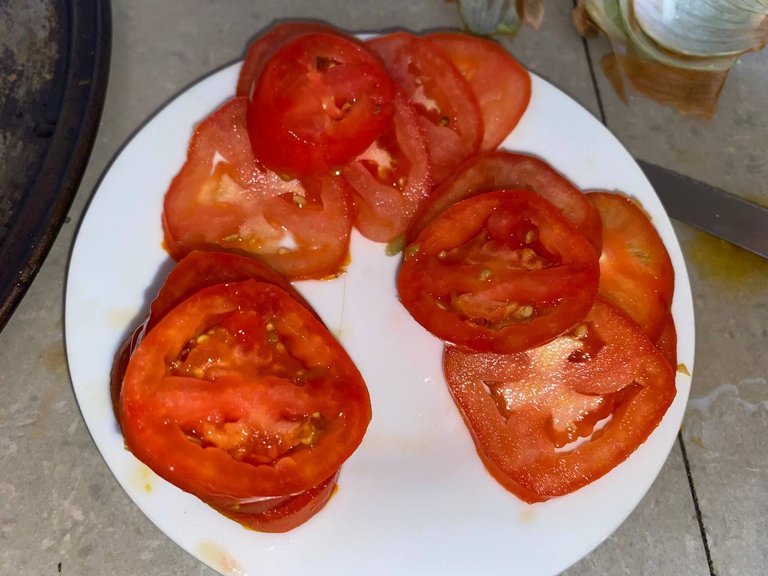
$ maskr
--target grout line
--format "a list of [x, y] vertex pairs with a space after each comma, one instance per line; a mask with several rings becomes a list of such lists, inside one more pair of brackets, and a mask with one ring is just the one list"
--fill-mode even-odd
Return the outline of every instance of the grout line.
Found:
[[709, 547], [708, 540], [699, 503], [697, 493], [695, 488], [685, 445], [681, 433], [678, 433], [678, 439], [680, 446], [687, 477], [694, 506], [697, 521], [702, 539], [710, 576], [716, 576], [712, 558]]
[[[699, 503], [684, 442], [681, 433], [678, 433], [678, 439], [680, 446], [689, 487], [694, 506], [695, 514], [703, 544], [710, 576], [716, 576], [707, 536]], [[587, 39], [582, 36], [582, 43], [587, 60], [591, 79], [598, 106], [601, 121], [606, 127], [607, 124], [605, 111], [595, 72], [594, 65], [587, 43]], [[573, 0], [574, 7], [576, 4], [577, 0]]]
[[[581, 38], [582, 44], [587, 61], [592, 83], [598, 106], [601, 122], [607, 127], [607, 121], [601, 94], [597, 80], [593, 62], [590, 51], [589, 51], [586, 38], [582, 36]], [[578, 0], [573, 0], [574, 8], [576, 5]]]

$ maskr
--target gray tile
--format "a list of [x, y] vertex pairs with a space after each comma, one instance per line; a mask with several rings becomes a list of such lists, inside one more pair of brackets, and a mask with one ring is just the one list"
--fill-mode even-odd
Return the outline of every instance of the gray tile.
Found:
[[643, 574], [689, 576], [699, 576], [708, 573], [706, 557], [695, 515], [683, 460], [679, 444], [676, 444], [654, 484], [636, 509], [619, 529], [591, 554], [563, 573], [563, 576], [610, 576]]

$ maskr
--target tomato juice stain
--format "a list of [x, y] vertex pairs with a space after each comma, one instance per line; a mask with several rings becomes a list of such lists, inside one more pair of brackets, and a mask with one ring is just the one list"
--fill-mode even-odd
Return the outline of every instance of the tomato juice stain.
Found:
[[723, 240], [702, 231], [695, 231], [687, 247], [687, 255], [690, 261], [704, 278], [710, 281], [714, 281], [725, 286], [736, 288], [742, 286], [744, 282], [753, 279], [761, 275], [768, 277], [768, 260]]
[[144, 464], [140, 463], [131, 469], [128, 476], [129, 483], [136, 488], [148, 493], [152, 492], [152, 486], [151, 479], [155, 476], [151, 469]]
[[248, 574], [242, 570], [234, 559], [218, 544], [208, 541], [203, 541], [197, 545], [197, 553], [202, 560], [224, 574], [236, 576], [245, 576]]
[[526, 506], [522, 511], [519, 518], [521, 523], [528, 524], [532, 523], [535, 519], [535, 512], [533, 506]]

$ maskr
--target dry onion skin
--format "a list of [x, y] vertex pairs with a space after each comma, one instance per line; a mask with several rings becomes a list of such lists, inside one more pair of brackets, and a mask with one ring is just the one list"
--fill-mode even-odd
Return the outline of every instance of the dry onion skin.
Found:
[[623, 78], [638, 92], [683, 112], [709, 118], [715, 113], [718, 99], [729, 70], [740, 54], [761, 49], [768, 43], [768, 0], [579, 0], [573, 14], [573, 21], [580, 33], [588, 37], [598, 31], [610, 40], [613, 52], [602, 60], [603, 69], [621, 98], [626, 101]]
[[488, 36], [498, 34], [515, 35], [523, 22], [538, 30], [544, 18], [544, 7], [543, 0], [453, 0], [458, 3], [459, 13], [467, 29], [475, 34]]

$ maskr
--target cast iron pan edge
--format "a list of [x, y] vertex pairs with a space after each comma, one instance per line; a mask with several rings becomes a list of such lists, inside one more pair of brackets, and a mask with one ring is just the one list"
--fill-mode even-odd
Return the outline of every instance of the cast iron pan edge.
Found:
[[102, 113], [109, 73], [111, 42], [111, 13], [109, 0], [76, 0], [62, 3], [69, 10], [70, 44], [67, 59], [67, 77], [59, 115], [45, 159], [9, 234], [0, 246], [0, 331], [5, 325], [27, 290], [49, 252], [76, 194], [89, 159]]

